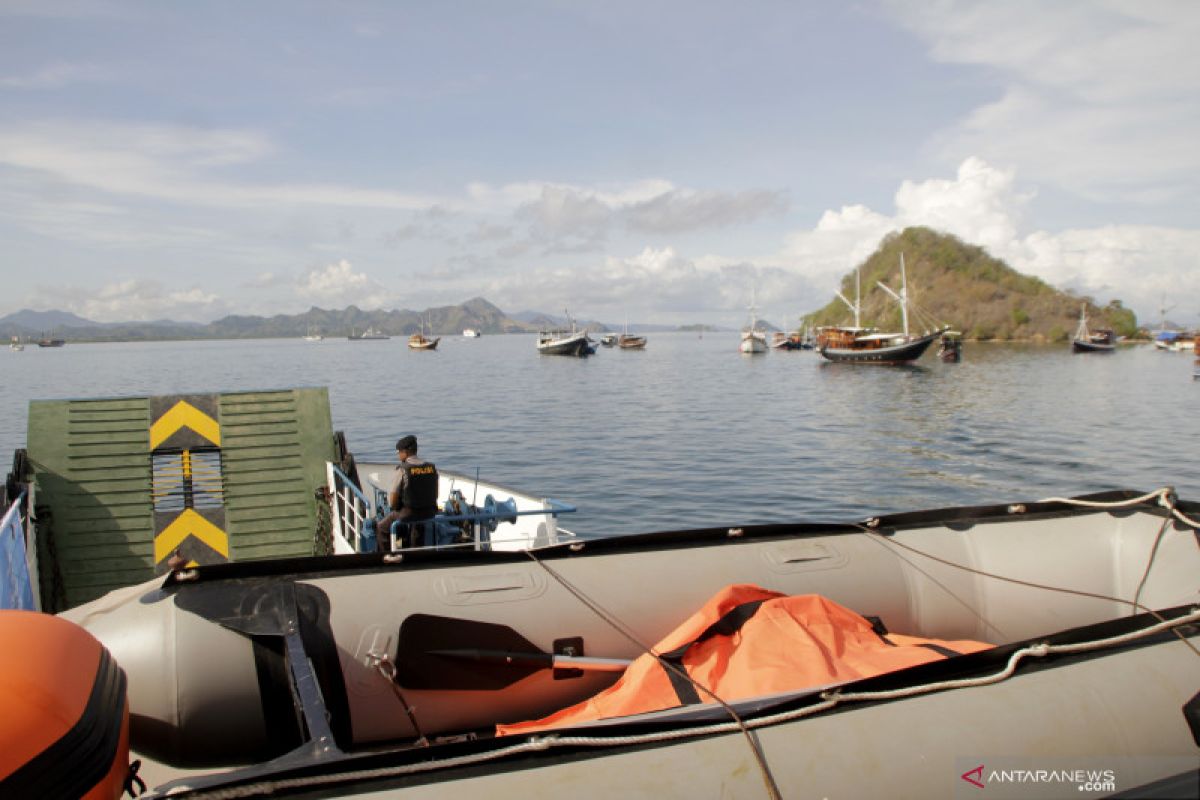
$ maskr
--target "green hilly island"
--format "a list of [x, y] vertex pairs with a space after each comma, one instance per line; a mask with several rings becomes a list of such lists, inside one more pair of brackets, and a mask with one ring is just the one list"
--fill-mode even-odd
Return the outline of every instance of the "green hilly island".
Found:
[[[886, 236], [877, 250], [859, 266], [862, 324], [889, 331], [902, 329], [900, 305], [876, 285], [879, 281], [897, 291], [900, 287], [900, 260], [904, 255], [910, 304], [910, 329], [916, 332], [942, 323], [962, 332], [966, 338], [978, 340], [1015, 340], [1059, 342], [1069, 339], [1078, 324], [1081, 305], [1086, 304], [1090, 328], [1112, 328], [1118, 335], [1132, 337], [1139, 331], [1135, 314], [1117, 299], [1101, 307], [1089, 299], [1055, 289], [1036, 277], [1021, 274], [980, 247], [965, 243], [953, 236], [922, 227], [913, 227]], [[804, 323], [812, 326], [854, 324], [850, 309], [836, 296], [824, 307], [802, 318]], [[853, 270], [842, 279], [840, 291], [849, 301], [855, 297], [855, 275]]]

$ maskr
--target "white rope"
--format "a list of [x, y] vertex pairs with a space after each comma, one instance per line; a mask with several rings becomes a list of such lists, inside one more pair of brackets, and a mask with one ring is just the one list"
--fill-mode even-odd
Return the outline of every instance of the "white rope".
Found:
[[[259, 782], [242, 786], [200, 792], [199, 796], [228, 800], [270, 794], [283, 789], [312, 787], [327, 784], [390, 778], [475, 765], [526, 753], [544, 752], [554, 747], [618, 747], [667, 742], [719, 734], [740, 732], [744, 729], [736, 722], [725, 722], [700, 727], [625, 736], [534, 736], [522, 742], [493, 751], [400, 766]], [[756, 729], [799, 719], [829, 710], [842, 703], [902, 698], [942, 691], [994, 684], [1011, 677], [1021, 661], [1028, 657], [1043, 657], [1058, 653], [1076, 653], [1113, 647], [1177, 627], [1200, 622], [1200, 607], [1188, 614], [1124, 634], [1094, 641], [1062, 645], [1036, 644], [1014, 651], [1003, 670], [981, 678], [936, 682], [894, 690], [875, 692], [843, 693], [836, 691], [821, 693], [821, 702], [800, 709], [744, 720], [745, 728]]]
[[1187, 525], [1195, 529], [1200, 529], [1200, 521], [1191, 519], [1177, 508], [1174, 500], [1175, 492], [1171, 487], [1164, 487], [1141, 496], [1121, 501], [1090, 501], [1081, 499], [1053, 497], [1039, 501], [1044, 503], [1053, 502], [1089, 508], [1123, 508], [1141, 504], [1157, 498], [1160, 505], [1168, 509], [1172, 515]]
[[840, 693], [836, 691], [824, 693], [822, 697], [833, 700], [854, 701], [891, 699], [911, 696], [930, 692], [981, 686], [997, 683], [1011, 676], [1021, 661], [1028, 657], [1043, 657], [1057, 653], [1076, 653], [1102, 649], [1115, 646], [1200, 620], [1200, 608], [1187, 615], [1164, 621], [1143, 629], [1097, 641], [1061, 645], [1035, 644], [1013, 652], [1004, 670], [991, 675], [978, 678], [948, 681], [880, 692]]

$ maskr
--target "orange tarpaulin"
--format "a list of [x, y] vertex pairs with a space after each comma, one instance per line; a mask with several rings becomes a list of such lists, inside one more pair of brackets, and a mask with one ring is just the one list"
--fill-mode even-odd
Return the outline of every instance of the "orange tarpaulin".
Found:
[[[945, 641], [884, 633], [867, 619], [820, 595], [787, 596], [752, 585], [730, 585], [719, 592], [688, 620], [654, 646], [653, 652], [684, 669], [690, 678], [727, 702], [746, 698], [855, 680], [938, 660], [954, 654], [975, 652], [993, 645], [972, 641]], [[497, 735], [522, 734], [597, 720], [672, 708], [691, 702], [713, 702], [709, 694], [667, 670], [654, 655], [644, 654], [635, 660], [613, 686], [582, 702], [537, 720], [497, 726]]]

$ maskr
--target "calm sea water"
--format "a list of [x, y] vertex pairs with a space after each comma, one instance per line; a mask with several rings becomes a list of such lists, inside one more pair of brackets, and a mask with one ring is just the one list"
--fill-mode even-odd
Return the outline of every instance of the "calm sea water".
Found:
[[1112, 355], [1072, 355], [1066, 346], [966, 344], [962, 364], [942, 364], [930, 352], [913, 368], [831, 365], [812, 352], [774, 352], [754, 357], [737, 353], [737, 333], [652, 334], [645, 352], [604, 349], [591, 359], [539, 356], [532, 336], [444, 337], [437, 352], [409, 351], [403, 338], [366, 342], [279, 340], [90, 344], [4, 353], [7, 377], [0, 386], [0, 457], [7, 473], [11, 451], [25, 443], [28, 400], [329, 386], [335, 430], [343, 430], [358, 460], [394, 459], [393, 443], [404, 432], [419, 436], [422, 455], [445, 467], [579, 506], [564, 525], [583, 534], [599, 535], [671, 528], [806, 520], [843, 521], [877, 513], [953, 505], [1004, 502], [1119, 488], [1145, 490], [1173, 484], [1186, 499], [1199, 499], [1200, 382], [1192, 379], [1192, 356], [1132, 346]]

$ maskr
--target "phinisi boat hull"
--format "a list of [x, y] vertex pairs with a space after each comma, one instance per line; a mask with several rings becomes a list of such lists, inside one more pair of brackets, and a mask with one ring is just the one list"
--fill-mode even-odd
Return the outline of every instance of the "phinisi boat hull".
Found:
[[827, 346], [818, 349], [822, 356], [833, 362], [890, 365], [910, 363], [919, 359], [933, 342], [940, 336], [940, 332], [923, 336], [902, 344], [875, 348], [860, 349], [856, 348], [838, 348]]

